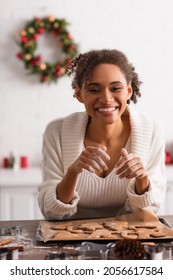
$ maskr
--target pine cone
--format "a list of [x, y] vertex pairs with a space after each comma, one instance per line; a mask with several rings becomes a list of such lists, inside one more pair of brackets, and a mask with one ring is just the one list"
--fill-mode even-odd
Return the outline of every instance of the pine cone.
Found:
[[139, 260], [144, 258], [145, 254], [145, 249], [143, 244], [138, 240], [130, 240], [125, 239], [121, 240], [118, 240], [115, 244], [115, 246], [113, 250], [113, 255], [117, 258], [115, 259], [128, 260]]

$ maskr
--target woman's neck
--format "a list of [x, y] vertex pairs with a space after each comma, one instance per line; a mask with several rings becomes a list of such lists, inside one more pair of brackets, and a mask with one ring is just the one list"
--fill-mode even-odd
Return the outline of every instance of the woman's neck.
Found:
[[90, 122], [89, 122], [86, 130], [85, 139], [87, 141], [92, 141], [90, 142], [96, 143], [107, 146], [111, 144], [111, 143], [115, 141], [115, 139], [119, 139], [123, 137], [124, 133], [130, 129], [129, 118], [128, 120], [127, 116], [124, 116], [124, 117], [115, 123], [112, 124], [102, 125], [95, 123], [90, 120]]

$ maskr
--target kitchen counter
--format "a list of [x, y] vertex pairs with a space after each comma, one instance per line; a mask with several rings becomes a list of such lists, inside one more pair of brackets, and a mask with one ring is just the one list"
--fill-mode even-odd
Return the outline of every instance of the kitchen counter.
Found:
[[[0, 228], [5, 227], [13, 227], [17, 225], [21, 227], [22, 229], [22, 234], [15, 237], [24, 247], [24, 251], [19, 251], [18, 258], [18, 259], [29, 260], [40, 260], [45, 259], [52, 253], [58, 252], [62, 252], [62, 250], [67, 250], [69, 253], [69, 250], [74, 250], [75, 246], [80, 246], [81, 243], [77, 241], [73, 242], [54, 242], [44, 243], [41, 241], [36, 240], [36, 234], [38, 225], [41, 220], [18, 220], [14, 221], [0, 221]], [[173, 227], [173, 215], [167, 215], [163, 216], [159, 216], [159, 217], [164, 219], [168, 222], [171, 227]], [[167, 242], [167, 244], [171, 244], [169, 243]]]

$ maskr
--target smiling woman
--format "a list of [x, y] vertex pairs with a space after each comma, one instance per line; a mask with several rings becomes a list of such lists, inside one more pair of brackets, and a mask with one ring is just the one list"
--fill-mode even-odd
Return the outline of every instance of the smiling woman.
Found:
[[147, 116], [134, 110], [130, 105], [130, 101], [136, 103], [140, 93], [140, 81], [134, 67], [122, 52], [115, 50], [95, 50], [80, 55], [73, 60], [67, 69], [67, 74], [72, 77], [72, 86], [74, 94], [78, 101], [84, 104], [85, 111], [74, 113], [64, 118], [58, 119], [48, 124], [43, 137], [43, 182], [38, 186], [39, 194], [38, 200], [40, 208], [44, 216], [48, 219], [62, 219], [110, 217], [148, 207], [156, 212], [160, 209], [164, 199], [166, 187], [165, 178], [165, 146], [162, 128], [158, 121], [151, 119]]

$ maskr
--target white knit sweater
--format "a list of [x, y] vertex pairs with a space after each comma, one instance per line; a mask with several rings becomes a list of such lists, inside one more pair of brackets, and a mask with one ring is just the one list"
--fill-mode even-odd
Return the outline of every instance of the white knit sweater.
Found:
[[128, 152], [136, 154], [140, 156], [147, 171], [149, 176], [150, 182], [149, 190], [142, 195], [135, 194], [135, 179], [119, 179], [114, 170], [105, 178], [100, 178], [95, 174], [85, 170], [78, 177], [75, 190], [74, 197], [71, 204], [65, 204], [56, 198], [56, 187], [61, 181], [69, 166], [75, 161], [82, 151], [84, 147], [84, 136], [88, 120], [88, 116], [86, 112], [78, 112], [70, 115], [64, 118], [58, 119], [48, 124], [43, 137], [43, 181], [38, 187], [39, 192], [38, 199], [40, 208], [45, 218], [50, 219], [90, 218], [109, 217], [128, 212], [133, 211], [147, 207], [157, 212], [164, 200], [166, 191], [165, 168], [164, 160], [165, 158], [165, 148], [162, 127], [156, 120], [152, 120], [143, 114], [139, 113], [128, 105], [129, 117], [130, 115], [131, 134], [126, 147]]

